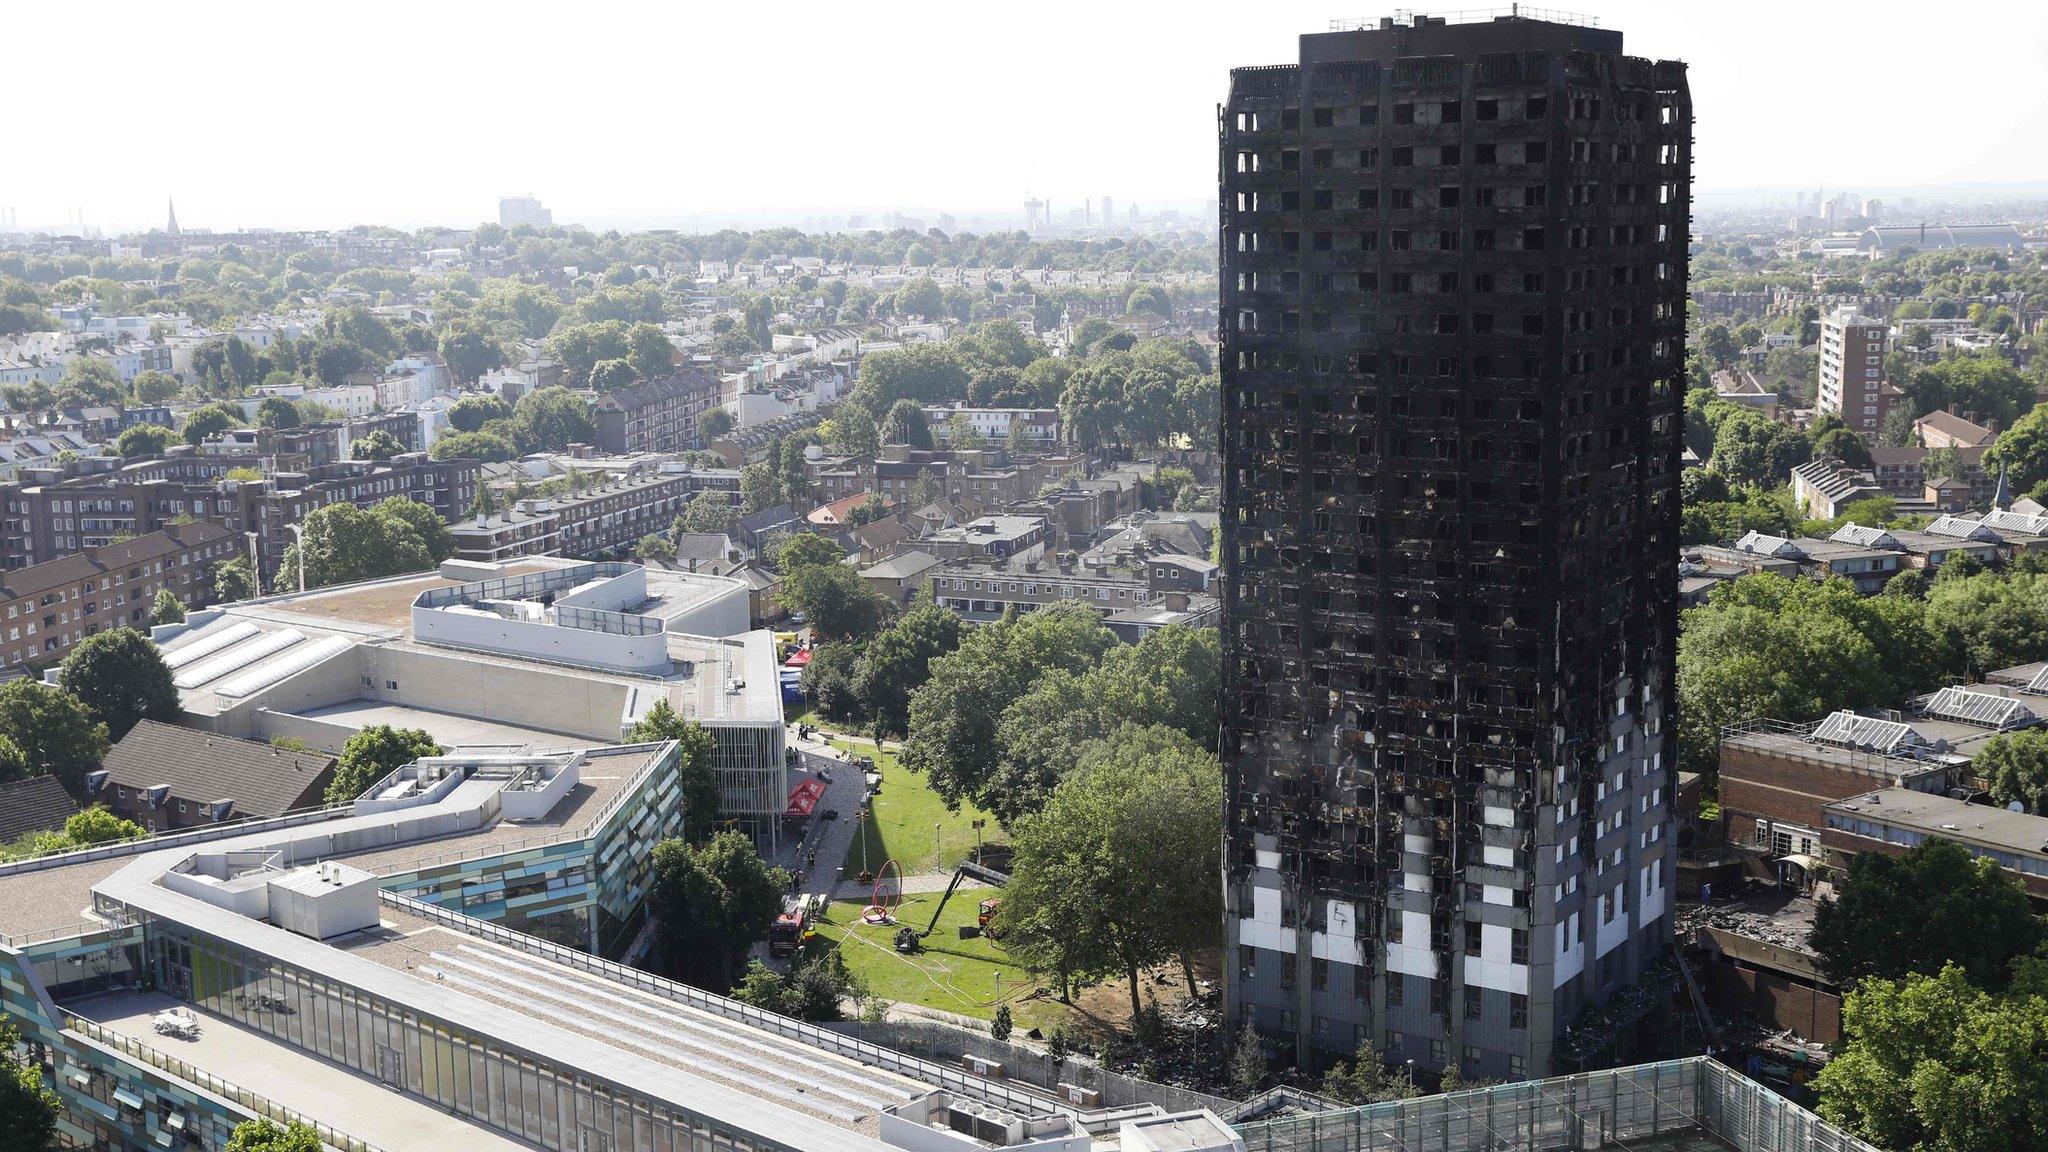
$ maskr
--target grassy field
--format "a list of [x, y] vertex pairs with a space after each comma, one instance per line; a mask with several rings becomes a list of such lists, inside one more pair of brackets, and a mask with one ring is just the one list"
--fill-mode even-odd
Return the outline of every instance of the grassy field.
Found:
[[873, 758], [884, 779], [871, 813], [846, 857], [846, 876], [855, 878], [864, 871], [878, 871], [886, 859], [894, 858], [905, 875], [946, 872], [971, 855], [977, 841], [973, 821], [983, 819], [987, 824], [981, 831], [984, 843], [997, 843], [1007, 839], [994, 820], [970, 804], [963, 804], [959, 811], [950, 811], [921, 775], [900, 766], [893, 750], [876, 751], [874, 743], [834, 736], [827, 741], [836, 749]]
[[[859, 920], [861, 902], [834, 903], [817, 930], [823, 947], [837, 947], [849, 969], [861, 977], [873, 993], [891, 1001], [911, 1003], [985, 1020], [993, 1018], [1000, 980], [1000, 997], [1011, 1005], [1014, 1022], [1019, 1032], [1056, 1023], [1068, 1010], [1050, 996], [1024, 998], [1040, 985], [1023, 969], [1009, 962], [998, 945], [984, 937], [960, 940], [958, 927], [975, 924], [979, 901], [993, 893], [987, 888], [962, 888], [946, 906], [937, 926], [918, 953], [907, 955], [894, 951], [895, 926], [865, 924]], [[923, 931], [940, 893], [906, 896], [896, 912], [900, 922]]]

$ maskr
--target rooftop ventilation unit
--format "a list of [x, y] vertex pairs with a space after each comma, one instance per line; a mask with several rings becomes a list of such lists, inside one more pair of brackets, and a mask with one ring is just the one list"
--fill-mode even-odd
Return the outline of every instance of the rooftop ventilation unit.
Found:
[[1943, 688], [1931, 698], [1925, 708], [1926, 714], [1944, 719], [1965, 722], [2000, 729], [2028, 726], [2038, 721], [2036, 715], [2020, 701], [2004, 696], [1957, 687]]
[[1875, 719], [1844, 710], [1831, 714], [1813, 731], [1812, 738], [1817, 741], [1842, 747], [1896, 756], [1914, 756], [1929, 746], [1909, 725], [1899, 722]]

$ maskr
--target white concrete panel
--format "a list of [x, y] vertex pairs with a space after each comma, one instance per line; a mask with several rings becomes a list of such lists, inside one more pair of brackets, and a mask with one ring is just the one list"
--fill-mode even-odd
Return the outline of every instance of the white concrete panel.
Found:
[[1526, 995], [1529, 991], [1530, 969], [1528, 965], [1493, 961], [1483, 958], [1467, 957], [1464, 963], [1464, 977], [1467, 984], [1490, 989]]
[[1515, 852], [1513, 848], [1504, 846], [1487, 845], [1483, 847], [1482, 860], [1485, 865], [1497, 867], [1513, 867], [1515, 862]]
[[1404, 851], [1411, 854], [1428, 854], [1432, 847], [1432, 841], [1430, 837], [1416, 834], [1404, 834], [1403, 841]]
[[1628, 938], [1630, 931], [1630, 922], [1627, 913], [1616, 917], [1608, 923], [1598, 927], [1596, 934], [1596, 955], [1603, 956], [1615, 949]]
[[1255, 850], [1255, 865], [1261, 869], [1277, 871], [1281, 866], [1281, 853], [1276, 850]]
[[1512, 907], [1514, 890], [1505, 886], [1491, 885], [1483, 885], [1482, 890], [1482, 899], [1485, 903]]
[[1291, 930], [1283, 929], [1277, 922], [1267, 923], [1241, 918], [1239, 930], [1239, 943], [1243, 945], [1290, 953], [1294, 951], [1295, 934]]
[[1506, 926], [1486, 924], [1481, 926], [1481, 953], [1479, 959], [1502, 964], [1510, 963], [1511, 952], [1511, 929]]
[[1282, 918], [1282, 903], [1280, 890], [1262, 887], [1253, 887], [1252, 918], [1258, 922], [1280, 925]]
[[[1426, 948], [1413, 947], [1403, 944], [1390, 944], [1387, 948], [1387, 971], [1434, 979], [1437, 973], [1435, 956]], [[1423, 929], [1426, 938], [1427, 927]]]
[[1498, 827], [1507, 827], [1513, 825], [1513, 810], [1506, 807], [1488, 805], [1483, 807], [1482, 819], [1485, 824]]
[[1312, 934], [1311, 940], [1312, 956], [1330, 961], [1355, 966], [1363, 962], [1365, 951], [1357, 937], [1349, 935], [1335, 935], [1317, 932]]

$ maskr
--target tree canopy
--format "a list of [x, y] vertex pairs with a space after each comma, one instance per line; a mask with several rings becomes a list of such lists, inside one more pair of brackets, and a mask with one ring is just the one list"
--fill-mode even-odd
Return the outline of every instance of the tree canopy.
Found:
[[721, 801], [721, 792], [713, 766], [715, 741], [711, 732], [699, 724], [682, 716], [665, 698], [657, 701], [627, 733], [626, 743], [648, 743], [674, 740], [679, 744], [677, 774], [684, 811], [684, 838], [692, 843], [700, 843], [708, 837], [716, 823]]
[[395, 770], [420, 759], [443, 755], [443, 749], [425, 730], [378, 724], [366, 727], [351, 736], [343, 747], [325, 797], [329, 803], [353, 801], [373, 784]]
[[182, 712], [170, 669], [155, 644], [134, 628], [120, 627], [88, 636], [77, 644], [62, 662], [59, 684], [86, 706], [106, 727], [110, 739], [118, 741], [143, 718], [173, 723]]
[[1824, 972], [1845, 988], [1870, 978], [1895, 979], [1956, 965], [1974, 985], [1995, 991], [2005, 987], [2013, 959], [2031, 954], [2044, 940], [2044, 925], [2030, 911], [2025, 895], [1991, 858], [1977, 857], [1955, 842], [1936, 839], [1922, 842], [1901, 857], [1866, 851], [1854, 855], [1833, 899], [1821, 901], [1810, 941]]
[[[403, 497], [390, 497], [367, 509], [344, 503], [326, 505], [311, 512], [302, 520], [300, 537], [285, 550], [278, 579], [284, 582], [297, 581], [303, 558], [305, 585], [310, 588], [428, 570], [453, 551], [452, 535], [433, 509]], [[422, 529], [430, 530], [431, 539], [422, 536]]]
[[1023, 817], [1015, 828], [1013, 877], [997, 919], [1011, 938], [1011, 953], [1042, 970], [1066, 974], [1117, 974], [1127, 979], [1132, 1019], [1142, 1019], [1138, 972], [1203, 945], [1222, 910], [1219, 886], [1222, 800], [1221, 770], [1214, 756], [1183, 734], [1160, 726], [1129, 726], [1081, 747], [1077, 770], [1058, 784], [1042, 810]]
[[665, 841], [654, 848], [648, 908], [656, 920], [655, 942], [659, 955], [678, 979], [714, 992], [724, 992], [741, 976], [751, 946], [766, 936], [780, 910], [791, 880], [787, 873], [763, 861], [749, 838], [741, 832], [728, 830], [717, 833], [701, 846], [678, 840]]
[[67, 691], [26, 677], [0, 684], [0, 735], [19, 752], [18, 760], [0, 755], [0, 771], [47, 771], [58, 779], [74, 798], [85, 797], [84, 776], [97, 769], [109, 745], [108, 729], [83, 702]]

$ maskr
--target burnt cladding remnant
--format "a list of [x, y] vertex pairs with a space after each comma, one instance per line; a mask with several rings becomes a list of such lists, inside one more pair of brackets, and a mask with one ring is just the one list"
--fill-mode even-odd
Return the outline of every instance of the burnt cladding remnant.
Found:
[[1547, 1075], [1573, 1022], [1628, 987], [1669, 948], [1676, 587], [1691, 116], [1684, 65], [1622, 56], [1621, 33], [1523, 17], [1454, 25], [1420, 16], [1413, 23], [1302, 36], [1299, 65], [1235, 69], [1219, 122], [1224, 480], [1227, 1005], [1311, 1065], [1373, 1045], [1387, 1060], [1498, 1078]]

